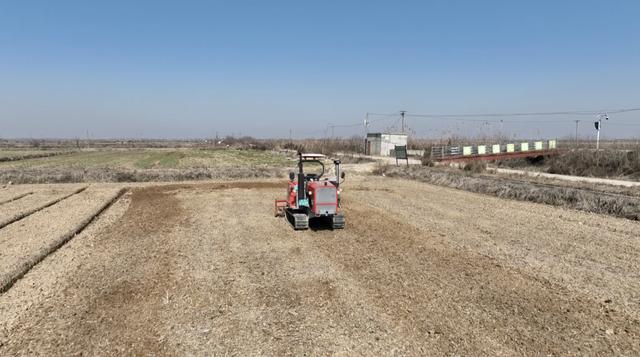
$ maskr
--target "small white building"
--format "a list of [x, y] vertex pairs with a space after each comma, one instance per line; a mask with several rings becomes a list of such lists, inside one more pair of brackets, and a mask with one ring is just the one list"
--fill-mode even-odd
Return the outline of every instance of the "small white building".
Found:
[[379, 133], [368, 133], [366, 140], [366, 154], [376, 156], [391, 156], [395, 146], [407, 146], [407, 134]]

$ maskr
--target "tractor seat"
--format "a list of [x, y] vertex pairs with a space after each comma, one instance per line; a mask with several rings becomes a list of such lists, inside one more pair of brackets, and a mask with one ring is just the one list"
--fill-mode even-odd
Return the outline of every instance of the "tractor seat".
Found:
[[319, 177], [317, 174], [306, 174], [305, 176], [306, 180], [310, 180], [317, 181]]

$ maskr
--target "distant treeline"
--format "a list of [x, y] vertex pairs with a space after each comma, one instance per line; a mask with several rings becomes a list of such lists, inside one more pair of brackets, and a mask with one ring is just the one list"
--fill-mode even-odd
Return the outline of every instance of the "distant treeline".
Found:
[[[362, 153], [364, 149], [364, 140], [363, 136], [324, 138], [287, 139], [278, 138], [272, 139], [260, 139], [249, 136], [226, 136], [218, 138], [190, 139], [59, 139], [0, 139], [0, 148], [25, 149], [61, 150], [95, 148], [129, 149], [140, 148], [200, 148], [205, 149], [226, 148], [230, 147], [242, 149], [271, 150], [287, 149], [328, 154], [337, 152]], [[427, 150], [434, 146], [443, 145], [484, 144], [510, 141], [527, 140], [502, 137], [470, 137], [454, 136], [443, 138], [419, 138], [410, 136], [408, 142], [409, 149], [418, 150]], [[638, 146], [638, 140], [619, 139], [615, 140], [601, 140], [600, 148], [621, 149], [633, 149]], [[593, 146], [593, 142], [581, 140], [577, 143], [573, 140], [567, 138], [558, 140], [560, 148], [572, 148], [576, 145], [580, 148], [587, 148]]]

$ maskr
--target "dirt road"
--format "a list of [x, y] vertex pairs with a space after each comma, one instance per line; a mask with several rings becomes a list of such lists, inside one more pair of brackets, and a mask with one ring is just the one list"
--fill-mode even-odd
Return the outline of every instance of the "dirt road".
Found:
[[[157, 186], [136, 188], [116, 202], [75, 238], [33, 268], [0, 297], [0, 355], [32, 354], [49, 355], [93, 354], [194, 355], [321, 355], [332, 354], [395, 355], [640, 354], [640, 240], [640, 223], [530, 203], [510, 201], [405, 180], [353, 177], [344, 188], [344, 208], [348, 228], [338, 231], [318, 229], [295, 233], [284, 220], [272, 217], [272, 199], [284, 193], [283, 183], [276, 181]], [[33, 239], [27, 228], [20, 228], [11, 240]]]

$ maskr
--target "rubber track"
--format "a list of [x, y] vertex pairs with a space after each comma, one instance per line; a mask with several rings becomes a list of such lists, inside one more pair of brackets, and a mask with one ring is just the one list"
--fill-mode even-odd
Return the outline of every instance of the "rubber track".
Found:
[[[289, 211], [285, 209], [285, 215], [286, 219], [290, 224], [294, 230], [305, 230], [309, 228], [309, 224], [308, 217], [304, 214], [296, 213], [292, 213]], [[298, 221], [298, 219], [299, 218], [302, 220]]]
[[33, 192], [27, 192], [11, 198], [0, 202], [0, 205], [4, 205], [4, 204], [12, 202], [25, 197], [31, 194], [33, 194]]
[[16, 282], [22, 278], [34, 267], [50, 255], [54, 253], [77, 235], [81, 233], [92, 223], [106, 210], [122, 197], [128, 190], [127, 188], [122, 188], [111, 198], [102, 205], [92, 214], [78, 224], [78, 226], [62, 236], [50, 245], [40, 250], [37, 256], [19, 266], [8, 274], [8, 278], [3, 281], [0, 281], [0, 294], [7, 292]]
[[9, 225], [21, 220], [37, 212], [54, 205], [70, 197], [80, 193], [87, 189], [89, 186], [85, 186], [85, 187], [78, 189], [71, 193], [55, 200], [49, 202], [44, 205], [30, 210], [17, 215], [7, 221], [0, 224], [0, 229], [4, 228]]

